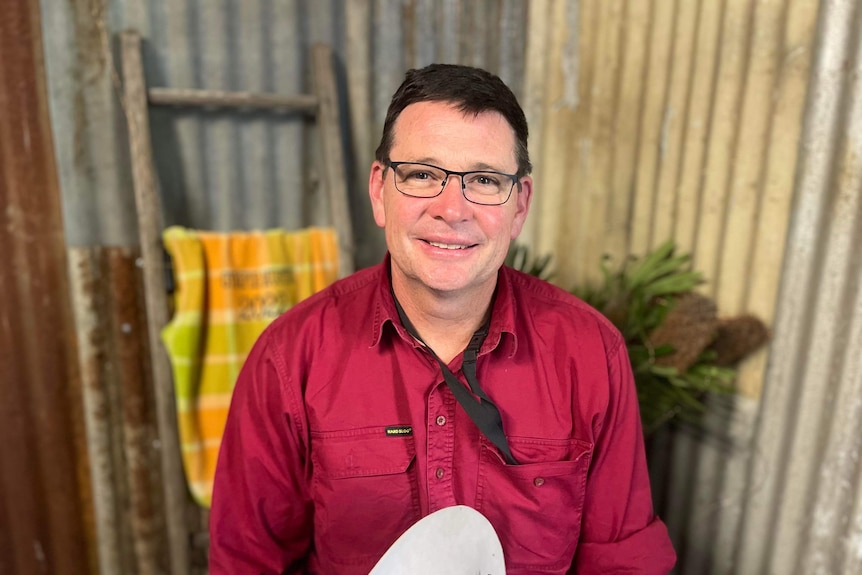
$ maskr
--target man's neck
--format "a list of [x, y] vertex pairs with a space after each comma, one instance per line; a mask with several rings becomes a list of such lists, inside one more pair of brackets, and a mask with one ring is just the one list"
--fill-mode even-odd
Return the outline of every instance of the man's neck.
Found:
[[464, 350], [472, 336], [487, 319], [495, 286], [491, 285], [479, 291], [471, 293], [447, 294], [434, 292], [425, 288], [411, 286], [409, 282], [393, 277], [393, 290], [403, 310], [427, 346], [431, 348], [441, 360], [447, 363]]

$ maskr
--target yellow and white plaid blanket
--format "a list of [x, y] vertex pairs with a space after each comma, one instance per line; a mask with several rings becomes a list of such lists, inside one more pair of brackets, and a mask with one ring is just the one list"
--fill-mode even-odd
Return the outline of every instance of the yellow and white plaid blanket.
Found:
[[171, 257], [176, 284], [173, 318], [161, 334], [172, 364], [182, 456], [188, 485], [195, 500], [203, 506], [210, 506], [215, 466], [233, 389], [240, 369], [257, 337], [272, 320], [298, 302], [329, 285], [337, 278], [338, 260], [336, 233], [332, 228], [311, 228], [294, 232], [279, 230], [242, 233], [213, 233], [170, 227], [163, 234], [164, 244]]

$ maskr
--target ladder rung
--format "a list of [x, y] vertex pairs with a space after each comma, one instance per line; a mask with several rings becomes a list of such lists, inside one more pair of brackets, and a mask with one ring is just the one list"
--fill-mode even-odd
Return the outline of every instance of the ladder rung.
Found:
[[149, 88], [148, 93], [148, 100], [153, 105], [176, 106], [196, 106], [220, 108], [236, 108], [265, 109], [281, 111], [294, 111], [311, 114], [316, 114], [318, 107], [318, 99], [311, 95], [300, 95], [288, 96], [266, 93], [236, 92], [164, 88]]

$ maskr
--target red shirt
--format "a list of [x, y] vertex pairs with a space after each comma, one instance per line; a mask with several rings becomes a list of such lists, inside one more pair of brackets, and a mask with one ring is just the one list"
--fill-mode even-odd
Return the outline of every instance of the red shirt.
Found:
[[[500, 410], [511, 450], [520, 465], [508, 466], [497, 448], [482, 436], [446, 386], [438, 363], [401, 326], [390, 290], [388, 256], [382, 264], [359, 272], [308, 299], [277, 319], [262, 335], [247, 360], [236, 385], [219, 456], [210, 521], [210, 574], [299, 573], [365, 575], [401, 533], [423, 516], [443, 507], [464, 503], [488, 517], [501, 539], [508, 573], [667, 573], [676, 557], [664, 525], [653, 513], [635, 388], [625, 345], [616, 329], [603, 316], [573, 296], [545, 282], [505, 267], [499, 273], [489, 331], [477, 361], [478, 382]], [[463, 381], [460, 355], [448, 366]]]

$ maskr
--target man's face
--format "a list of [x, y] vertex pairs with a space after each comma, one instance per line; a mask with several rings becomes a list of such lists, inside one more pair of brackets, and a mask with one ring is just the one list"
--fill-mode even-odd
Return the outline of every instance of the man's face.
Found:
[[[519, 235], [527, 214], [532, 190], [532, 179], [524, 176], [505, 204], [493, 206], [477, 205], [466, 200], [461, 191], [461, 178], [454, 176], [450, 177], [442, 193], [434, 198], [407, 197], [396, 189], [392, 170], [375, 161], [369, 179], [369, 191], [376, 223], [384, 228], [388, 248], [391, 254], [393, 281], [415, 288], [425, 288], [440, 293], [469, 293], [478, 288], [495, 286], [497, 272], [504, 260], [511, 241]], [[489, 170], [513, 174], [517, 172], [515, 132], [498, 112], [486, 112], [477, 116], [464, 114], [446, 102], [421, 102], [409, 106], [402, 111], [394, 126], [394, 140], [389, 159], [394, 162], [418, 162], [435, 165], [454, 171]]]

